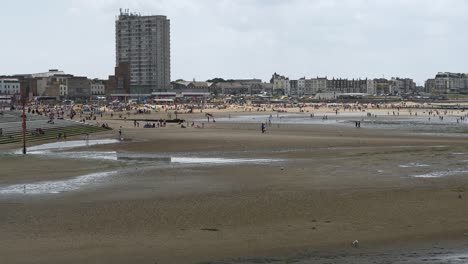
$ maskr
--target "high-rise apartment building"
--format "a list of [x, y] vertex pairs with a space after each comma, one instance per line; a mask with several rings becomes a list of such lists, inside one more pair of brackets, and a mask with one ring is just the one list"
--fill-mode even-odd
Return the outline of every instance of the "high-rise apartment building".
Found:
[[170, 20], [165, 16], [143, 16], [139, 14], [131, 13], [127, 10], [121, 11], [116, 22], [116, 64], [126, 63], [130, 63], [130, 93], [150, 93], [154, 91], [163, 91], [170, 88]]

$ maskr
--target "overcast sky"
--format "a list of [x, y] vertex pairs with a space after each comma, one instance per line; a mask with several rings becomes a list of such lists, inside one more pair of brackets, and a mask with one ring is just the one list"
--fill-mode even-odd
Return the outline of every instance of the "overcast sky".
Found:
[[112, 73], [115, 65], [115, 20], [120, 8], [128, 8], [132, 11], [144, 14], [167, 15], [171, 22], [171, 79], [202, 80], [215, 77], [232, 78], [261, 78], [266, 82], [275, 71], [293, 78], [322, 76], [355, 78], [396, 76], [413, 78], [419, 83], [441, 71], [468, 72], [468, 0], [223, 0], [2, 0], [0, 20], [0, 74], [10, 74], [42, 72], [52, 68], [57, 68], [71, 74], [100, 78], [105, 78]]

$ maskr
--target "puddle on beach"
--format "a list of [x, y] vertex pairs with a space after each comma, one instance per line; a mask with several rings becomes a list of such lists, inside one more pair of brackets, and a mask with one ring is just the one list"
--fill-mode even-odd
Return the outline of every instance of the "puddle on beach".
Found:
[[468, 171], [466, 170], [450, 170], [446, 171], [442, 171], [425, 173], [426, 174], [413, 175], [410, 177], [419, 178], [439, 178], [451, 176], [457, 176], [465, 174], [468, 174]]
[[118, 161], [117, 152], [113, 151], [103, 151], [105, 152], [97, 151], [76, 151], [78, 152], [60, 151], [42, 150], [38, 151], [31, 152], [28, 154], [35, 155], [39, 155], [45, 157], [57, 158], [78, 159], [104, 160], [111, 161]]
[[72, 179], [55, 181], [47, 181], [25, 184], [18, 184], [0, 187], [0, 195], [22, 194], [27, 195], [55, 194], [77, 190], [84, 187], [88, 185], [94, 185], [101, 182], [107, 178], [113, 175], [117, 174], [117, 171], [112, 171], [110, 172], [104, 172], [88, 174], [76, 177]]
[[[381, 115], [378, 117], [368, 117], [366, 113], [341, 113], [337, 115], [332, 114], [326, 115], [328, 119], [323, 119], [324, 115], [320, 114], [310, 118], [310, 114], [303, 114], [285, 113], [287, 114], [273, 115], [246, 115], [237, 116], [230, 118], [219, 118], [215, 120], [219, 122], [252, 123], [272, 122], [272, 125], [283, 124], [309, 124], [338, 125], [351, 127], [355, 125], [355, 121], [360, 120], [362, 124], [362, 128], [387, 129], [402, 129], [420, 134], [422, 133], [430, 135], [438, 134], [447, 136], [448, 133], [451, 136], [464, 136], [468, 128], [468, 122], [457, 123], [456, 117], [449, 117], [443, 121], [429, 120], [427, 116], [397, 116]], [[207, 120], [196, 120], [202, 122]]]
[[456, 264], [460, 263], [468, 263], [468, 253], [463, 253], [465, 254], [459, 254], [445, 255], [438, 257], [445, 263], [452, 263]]
[[[327, 115], [329, 119], [323, 119], [324, 115], [318, 115], [312, 118], [311, 119], [310, 114], [305, 115], [303, 114], [282, 114], [278, 116], [274, 114], [270, 119], [270, 115], [260, 115], [238, 116], [230, 118], [219, 118], [215, 121], [224, 122], [249, 123], [260, 123], [264, 122], [268, 123], [271, 119], [272, 124], [276, 125], [277, 124], [335, 124], [338, 122], [343, 121], [332, 115]], [[353, 114], [348, 114], [344, 117], [349, 118], [354, 117], [360, 119], [365, 115]], [[196, 121], [200, 122], [207, 121], [201, 119]]]
[[[267, 159], [226, 158], [200, 157], [168, 156], [163, 156], [158, 154], [120, 153], [116, 151], [63, 151], [72, 148], [105, 144], [113, 144], [121, 141], [110, 139], [106, 140], [73, 141], [52, 143], [30, 147], [27, 152], [32, 155], [38, 155], [57, 158], [84, 159], [116, 161], [152, 162], [170, 164], [210, 164], [214, 165], [235, 164], [245, 163], [264, 164], [275, 162], [281, 160]], [[17, 150], [15, 154], [21, 154], [21, 150]]]
[[[281, 160], [265, 159], [227, 158], [197, 157], [164, 156], [156, 154], [119, 153], [115, 151], [102, 152], [96, 151], [76, 151], [74, 152], [62, 150], [69, 148], [103, 144], [110, 144], [118, 142], [114, 140], [102, 140], [100, 141], [88, 141], [90, 142], [80, 141], [68, 142], [65, 147], [62, 142], [36, 146], [28, 151], [32, 155], [37, 155], [55, 158], [87, 159], [151, 163], [151, 165], [163, 164], [211, 165], [248, 164], [268, 164]], [[94, 173], [80, 176], [67, 180], [51, 181], [47, 181], [24, 184], [18, 184], [6, 186], [0, 186], [0, 195], [13, 195], [20, 194], [27, 195], [56, 194], [78, 190], [87, 186], [94, 185], [107, 181], [109, 177], [117, 173], [116, 170], [111, 172], [106, 172]]]
[[[121, 142], [115, 139], [104, 139], [102, 140], [84, 140], [68, 141], [64, 141], [45, 144], [28, 147], [27, 151], [30, 154], [41, 154], [47, 151], [56, 150], [60, 150], [74, 148], [90, 146], [106, 144], [113, 144]], [[15, 151], [15, 154], [22, 154], [22, 149]]]
[[75, 158], [92, 159], [101, 159], [106, 160], [125, 161], [148, 162], [156, 162], [168, 164], [206, 164], [221, 165], [228, 164], [251, 163], [261, 164], [262, 163], [269, 163], [274, 162], [279, 160], [265, 159], [223, 158], [197, 157], [193, 157], [163, 156], [156, 154], [151, 155], [151, 154], [146, 155], [125, 153], [109, 152], [71, 152], [66, 154]]
[[266, 164], [280, 161], [282, 160], [268, 159], [239, 159], [217, 158], [211, 158], [191, 157], [172, 157], [171, 160], [172, 163], [187, 164], [230, 164], [247, 163], [262, 164]]
[[417, 163], [407, 163], [409, 164], [403, 164], [398, 166], [401, 168], [411, 168], [426, 167], [430, 167], [430, 165]]

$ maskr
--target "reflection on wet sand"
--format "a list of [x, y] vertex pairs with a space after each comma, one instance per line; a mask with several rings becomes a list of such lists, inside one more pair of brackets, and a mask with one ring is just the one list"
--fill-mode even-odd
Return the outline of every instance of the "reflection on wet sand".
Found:
[[95, 173], [79, 176], [69, 180], [53, 181], [35, 182], [37, 183], [19, 184], [0, 187], [0, 195], [9, 195], [24, 194], [31, 195], [54, 194], [58, 194], [64, 192], [68, 192], [78, 190], [82, 187], [92, 185], [96, 185], [100, 183], [106, 178], [116, 174], [118, 171], [114, 171], [108, 172]]

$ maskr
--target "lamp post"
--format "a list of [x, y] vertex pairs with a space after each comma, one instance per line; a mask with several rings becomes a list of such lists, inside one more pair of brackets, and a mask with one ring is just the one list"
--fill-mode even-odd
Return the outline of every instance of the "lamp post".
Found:
[[22, 99], [23, 112], [22, 110], [22, 127], [23, 145], [23, 154], [26, 154], [26, 113], [25, 108], [26, 104], [25, 102], [26, 100], [24, 96]]

